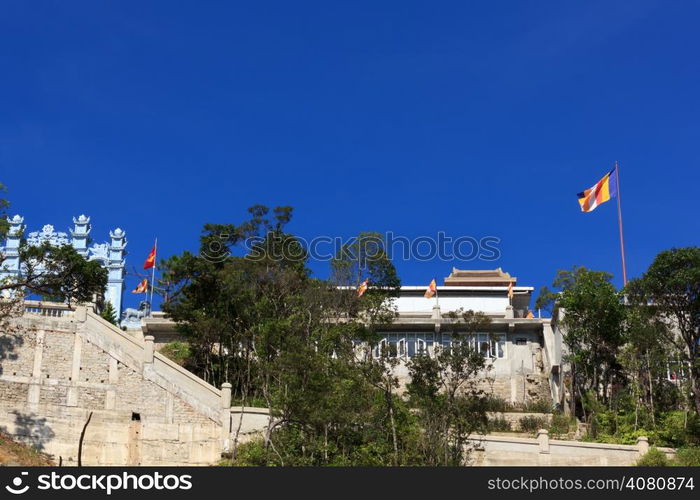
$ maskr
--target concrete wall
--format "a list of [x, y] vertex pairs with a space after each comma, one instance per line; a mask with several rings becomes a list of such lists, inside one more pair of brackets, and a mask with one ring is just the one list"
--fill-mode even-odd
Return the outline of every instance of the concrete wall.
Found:
[[[441, 295], [439, 299], [439, 303], [443, 313], [450, 311], [455, 311], [459, 309], [481, 311], [487, 312], [494, 311], [501, 312], [510, 304], [507, 296], [500, 297], [498, 296], [449, 296]], [[399, 312], [431, 312], [435, 303], [434, 299], [429, 300], [420, 294], [414, 296], [403, 294], [402, 296], [392, 299], [392, 303]]]
[[244, 407], [230, 407], [231, 422], [230, 429], [230, 443], [243, 443], [257, 437], [262, 436], [266, 429], [270, 424], [270, 417], [268, 408]]
[[[639, 438], [637, 445], [622, 445], [560, 440], [550, 440], [547, 430], [540, 430], [536, 439], [511, 436], [484, 435], [476, 436], [471, 440], [472, 450], [471, 465], [480, 466], [633, 466], [639, 458], [649, 450], [647, 438]], [[270, 422], [269, 411], [265, 408], [251, 408], [231, 407], [231, 415], [233, 424], [230, 438], [232, 443], [235, 438], [236, 430], [240, 424], [238, 443], [242, 443], [254, 438], [262, 436]], [[532, 413], [495, 413], [489, 415], [504, 418], [512, 422], [515, 428], [523, 416], [537, 416], [550, 420], [552, 415]], [[675, 457], [675, 450], [668, 448], [658, 448], [670, 458]]]
[[0, 334], [0, 428], [68, 465], [77, 463], [79, 435], [91, 412], [84, 439], [83, 465], [203, 465], [218, 462], [228, 434], [228, 415], [223, 393], [155, 352], [150, 337], [140, 341], [129, 336], [84, 307], [69, 312], [58, 305], [31, 304], [26, 314]]
[[[550, 440], [546, 430], [541, 430], [536, 439], [522, 438], [506, 436], [478, 436], [473, 439], [472, 443], [475, 447], [471, 458], [473, 465], [494, 466], [631, 466], [650, 448], [645, 438], [640, 438], [637, 445], [622, 445], [556, 440]], [[658, 448], [671, 458], [675, 455], [675, 451], [668, 448]]]

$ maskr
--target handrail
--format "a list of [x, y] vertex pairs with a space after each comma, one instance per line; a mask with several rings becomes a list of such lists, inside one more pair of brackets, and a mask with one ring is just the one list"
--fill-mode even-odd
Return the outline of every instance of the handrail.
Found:
[[[209, 409], [212, 415], [219, 411], [221, 394], [220, 390], [158, 353], [154, 353], [154, 373], [160, 377], [163, 382], [167, 381], [180, 391], [184, 392]], [[88, 310], [86, 320], [98, 324], [109, 331], [113, 338], [124, 342], [123, 346], [127, 348], [137, 365], [141, 365], [145, 348], [145, 342], [131, 336], [92, 311]]]
[[[590, 442], [584, 441], [563, 440], [549, 439], [550, 446], [596, 449], [617, 450], [635, 452], [639, 450], [638, 445], [631, 444], [605, 443]], [[523, 444], [537, 446], [539, 443], [537, 439], [514, 436], [500, 436], [479, 434], [475, 434], [469, 437], [469, 441], [478, 441]], [[657, 449], [666, 453], [675, 453], [676, 449], [667, 447], [658, 447]]]
[[215, 387], [194, 374], [158, 352], [154, 352], [154, 357], [171, 369], [186, 377], [197, 384], [203, 389], [209, 392], [218, 399], [220, 396], [221, 391]]

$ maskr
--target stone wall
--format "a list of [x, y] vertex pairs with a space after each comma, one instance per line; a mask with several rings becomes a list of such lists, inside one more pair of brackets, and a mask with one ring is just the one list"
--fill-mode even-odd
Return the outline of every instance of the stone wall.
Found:
[[52, 317], [28, 314], [0, 333], [0, 427], [18, 439], [48, 454], [65, 465], [77, 464], [79, 437], [86, 422], [82, 459], [83, 465], [202, 465], [214, 463], [219, 459], [229, 430], [223, 411], [222, 393], [154, 352], [148, 341], [134, 340], [83, 307], [74, 314]]
[[[633, 466], [639, 458], [648, 451], [649, 447], [646, 438], [639, 438], [638, 445], [621, 445], [558, 440], [550, 440], [547, 431], [543, 429], [536, 439], [502, 436], [477, 436], [472, 441], [474, 448], [471, 458], [473, 465], [494, 466]], [[675, 450], [668, 448], [658, 448], [671, 458], [675, 455]]]

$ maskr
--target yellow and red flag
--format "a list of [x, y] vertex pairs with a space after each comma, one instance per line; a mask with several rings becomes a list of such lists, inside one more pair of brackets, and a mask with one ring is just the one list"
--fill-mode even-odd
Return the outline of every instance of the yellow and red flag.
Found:
[[591, 212], [599, 205], [609, 200], [613, 197], [617, 196], [618, 192], [618, 178], [616, 168], [609, 172], [591, 188], [585, 190], [577, 195], [579, 203], [583, 212]]
[[425, 298], [431, 298], [437, 294], [437, 288], [435, 279], [433, 279], [430, 283], [424, 295]]
[[508, 298], [512, 300], [513, 296], [514, 296], [513, 287], [513, 282], [511, 281], [508, 286]]
[[146, 269], [153, 268], [155, 265], [156, 253], [157, 249], [157, 245], [154, 245], [154, 246], [150, 252], [144, 264], [143, 268]]
[[148, 280], [144, 278], [137, 286], [133, 291], [132, 289], [132, 293], [148, 293]]
[[367, 291], [368, 287], [368, 279], [365, 279], [359, 286], [357, 290], [357, 297], [360, 297]]

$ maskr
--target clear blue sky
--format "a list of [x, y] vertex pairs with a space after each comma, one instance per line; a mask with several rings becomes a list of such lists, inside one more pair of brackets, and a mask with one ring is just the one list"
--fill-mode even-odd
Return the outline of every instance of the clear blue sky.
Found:
[[[22, 213], [32, 231], [49, 222], [66, 231], [74, 214], [92, 215], [94, 239], [100, 241], [117, 225], [127, 230], [129, 267], [140, 267], [157, 235], [163, 256], [194, 248], [203, 222], [238, 223], [252, 203], [293, 205], [296, 213], [290, 230], [308, 238], [319, 235], [348, 236], [363, 230], [390, 231], [411, 237], [437, 234], [501, 237], [502, 258], [496, 262], [395, 262], [405, 284], [426, 284], [434, 276], [445, 277], [453, 264], [463, 268], [502, 268], [535, 288], [551, 282], [556, 270], [577, 264], [611, 271], [621, 284], [615, 203], [606, 203], [590, 214], [580, 213], [575, 194], [593, 184], [619, 159], [622, 163], [621, 183], [629, 275], [639, 276], [661, 249], [699, 244], [698, 191], [700, 66], [698, 62], [700, 5], [691, 1], [483, 2], [93, 2], [3, 2], [0, 18], [0, 92], [0, 181], [8, 185], [12, 213]], [[127, 277], [126, 304], [134, 305], [136, 277]], [[323, 277], [326, 265], [314, 264], [315, 271]]]

